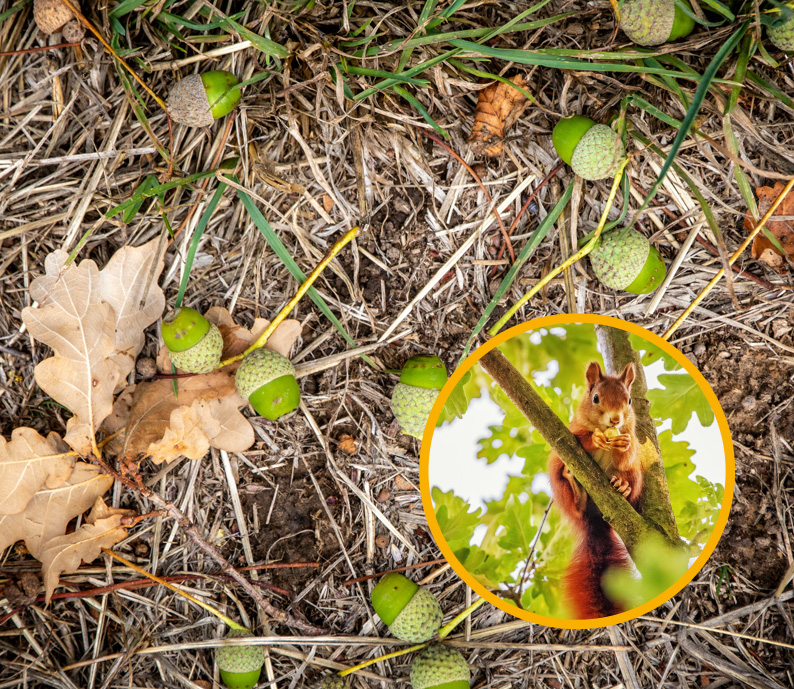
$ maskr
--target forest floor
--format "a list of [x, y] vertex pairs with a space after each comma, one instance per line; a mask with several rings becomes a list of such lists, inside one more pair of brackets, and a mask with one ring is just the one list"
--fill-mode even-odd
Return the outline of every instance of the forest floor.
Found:
[[[415, 353], [438, 353], [451, 371], [512, 261], [497, 223], [488, 226], [453, 266], [444, 264], [485, 219], [492, 204], [461, 162], [427, 136], [437, 134], [416, 106], [448, 134], [447, 145], [471, 164], [496, 204], [529, 180], [504, 214], [509, 227], [529, 195], [559, 163], [549, 135], [560, 116], [583, 112], [602, 122], [632, 93], [678, 121], [686, 114], [675, 88], [691, 100], [696, 81], [668, 81], [643, 72], [587, 71], [443, 54], [454, 46], [441, 40], [403, 44], [423, 35], [422, 2], [240, 2], [83, 3], [88, 18], [161, 97], [178, 76], [223, 68], [243, 79], [264, 76], [246, 88], [240, 109], [206, 129], [173, 126], [151, 97], [136, 86], [144, 111], [100, 42], [88, 33], [81, 46], [0, 56], [0, 436], [21, 425], [62, 432], [68, 415], [36, 386], [32, 369], [48, 352], [22, 328], [21, 310], [32, 303], [28, 287], [54, 249], [72, 250], [87, 235], [78, 257], [103, 265], [116, 250], [172, 231], [161, 284], [171, 304], [177, 292], [189, 241], [218, 181], [211, 177], [144, 203], [130, 223], [103, 214], [129, 197], [149, 173], [164, 179], [170, 170], [151, 139], [173, 152], [173, 178], [213, 169], [220, 160], [238, 156], [236, 176], [307, 275], [341, 233], [358, 224], [363, 230], [316, 285], [358, 347], [384, 341], [370, 355], [377, 368], [354, 356], [301, 381], [306, 410], [277, 423], [253, 419], [258, 438], [252, 450], [230, 456], [237, 481], [230, 485], [216, 449], [202, 460], [140, 468], [148, 485], [179, 506], [234, 565], [307, 563], [297, 567], [253, 570], [251, 577], [282, 590], [264, 592], [274, 605], [322, 629], [308, 640], [265, 617], [241, 589], [224, 579], [173, 520], [161, 516], [141, 522], [116, 549], [144, 569], [163, 575], [201, 573], [185, 586], [273, 640], [262, 678], [275, 687], [315, 687], [322, 675], [393, 650], [395, 642], [373, 617], [367, 598], [374, 581], [352, 579], [406, 566], [438, 596], [449, 620], [472, 600], [467, 586], [441, 561], [419, 501], [418, 441], [398, 433], [388, 401], [403, 361]], [[485, 604], [449, 638], [468, 656], [474, 688], [794, 687], [794, 618], [792, 604], [794, 486], [794, 284], [787, 264], [777, 273], [747, 250], [736, 264], [755, 279], [734, 274], [734, 300], [723, 279], [670, 339], [697, 364], [721, 401], [733, 433], [737, 488], [725, 535], [705, 567], [683, 591], [649, 615], [611, 628], [565, 631], [523, 622]], [[82, 595], [26, 604], [11, 618], [9, 601], [0, 601], [0, 687], [210, 687], [217, 679], [205, 643], [221, 637], [224, 624], [161, 586], [93, 593], [89, 590], [141, 577], [112, 559], [100, 559], [63, 578], [58, 591], [83, 591]], [[601, 286], [583, 260], [528, 302], [510, 323], [572, 311], [616, 315], [662, 335], [723, 265], [708, 249], [719, 244], [691, 190], [674, 170], [637, 225], [669, 263], [680, 258], [673, 280], [655, 295], [638, 297]], [[234, 189], [228, 187], [206, 228], [193, 265], [185, 304], [202, 310], [222, 304], [242, 323], [277, 314], [299, 286], [262, 236]], [[724, 147], [687, 137], [675, 160], [705, 198], [730, 253], [744, 241], [747, 206], [726, 141], [723, 112], [732, 84], [713, 83], [696, 124]], [[754, 81], [746, 81], [729, 121], [749, 187], [769, 186], [794, 170], [794, 109]], [[606, 1], [552, 0], [521, 21], [556, 19], [492, 38], [488, 47], [530, 52], [550, 48], [613, 51], [630, 47]], [[572, 202], [497, 306], [487, 327], [571, 252], [571, 244], [596, 227], [611, 185], [577, 182]], [[479, 91], [490, 83], [475, 72], [523, 75], [534, 98], [509, 131], [502, 156], [490, 160], [476, 155], [468, 141]], [[303, 363], [349, 350], [350, 346], [311, 301], [305, 298], [291, 314], [304, 326], [293, 359]], [[523, 2], [430, 2], [431, 17], [459, 5], [437, 32], [504, 26], [529, 6]], [[0, 47], [15, 51], [61, 42], [36, 30], [30, 2], [0, 0]], [[739, 19], [656, 50], [701, 74], [737, 28]], [[574, 177], [564, 166], [540, 190], [509, 238], [516, 255]], [[663, 159], [633, 144], [628, 205], [635, 212], [658, 175]], [[371, 666], [353, 680], [354, 687], [407, 685], [410, 655]], [[755, 53], [749, 65], [765, 84], [794, 96], [793, 64], [776, 50], [777, 68]], [[631, 126], [667, 151], [675, 128], [632, 104], [627, 112]], [[8, 550], [0, 566], [0, 582], [15, 583], [40, 567], [19, 545]], [[421, 65], [406, 83], [352, 101], [341, 80], [359, 95], [390, 73]], [[281, 59], [222, 20], [241, 12], [236, 21], [288, 50]], [[118, 485], [110, 492], [114, 503], [146, 514], [152, 505]], [[356, 57], [357, 39], [389, 47], [369, 58]], [[730, 55], [718, 74], [729, 81], [736, 73], [737, 57]], [[151, 327], [144, 355], [156, 356], [159, 334]], [[694, 226], [705, 243], [684, 244]]]

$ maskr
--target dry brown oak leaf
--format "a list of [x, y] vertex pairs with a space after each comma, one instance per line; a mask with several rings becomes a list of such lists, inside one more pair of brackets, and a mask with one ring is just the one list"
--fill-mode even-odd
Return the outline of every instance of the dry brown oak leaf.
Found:
[[[485, 155], [489, 157], [497, 157], [502, 155], [505, 134], [520, 116], [528, 104], [528, 100], [520, 91], [508, 84], [498, 81], [479, 92], [475, 117], [469, 140], [472, 144], [473, 151], [478, 155]], [[518, 73], [509, 79], [514, 85], [525, 88], [525, 78]]]
[[31, 282], [30, 295], [39, 305], [22, 309], [23, 321], [34, 338], [52, 348], [55, 354], [37, 365], [34, 372], [37, 383], [51, 397], [72, 411], [64, 440], [80, 455], [87, 456], [93, 448], [96, 431], [112, 410], [113, 396], [117, 386], [131, 370], [144, 342], [143, 331], [160, 316], [164, 306], [163, 292], [156, 283], [163, 263], [159, 260], [152, 275], [151, 266], [157, 252], [157, 239], [139, 248], [124, 247], [113, 256], [101, 273], [92, 260], [66, 266], [67, 253], [59, 250], [52, 253], [45, 260], [45, 274]]
[[[140, 456], [147, 456], [155, 463], [169, 462], [181, 456], [196, 459], [203, 458], [211, 447], [231, 452], [245, 451], [255, 440], [252, 426], [239, 410], [248, 403], [236, 391], [232, 372], [237, 365], [231, 365], [219, 371], [177, 379], [177, 396], [173, 390], [173, 381], [169, 379], [140, 383], [131, 394], [129, 388], [122, 394], [108, 428], [112, 433], [114, 424], [124, 423], [126, 429], [120, 455], [123, 460], [133, 460]], [[224, 340], [223, 358], [242, 353], [270, 323], [258, 318], [251, 331], [236, 324], [223, 307], [213, 307], [204, 315], [218, 326]], [[284, 320], [270, 337], [266, 346], [287, 356], [300, 333], [300, 323], [294, 320]], [[170, 371], [167, 349], [163, 346], [157, 360], [159, 371]], [[127, 420], [122, 422], [124, 410], [129, 405]]]
[[[786, 273], [786, 257], [790, 261], [794, 260], [794, 220], [773, 220], [777, 216], [794, 216], [794, 193], [789, 193], [783, 200], [770, 220], [766, 225], [766, 229], [778, 240], [785, 251], [785, 257], [773, 243], [761, 232], [754, 238], [751, 250], [752, 257], [763, 261], [780, 273]], [[781, 182], [777, 182], [773, 187], [757, 187], [756, 192], [758, 199], [758, 209], [761, 216], [765, 214], [786, 186]], [[752, 231], [756, 222], [749, 213], [745, 217], [744, 223], [746, 231]]]

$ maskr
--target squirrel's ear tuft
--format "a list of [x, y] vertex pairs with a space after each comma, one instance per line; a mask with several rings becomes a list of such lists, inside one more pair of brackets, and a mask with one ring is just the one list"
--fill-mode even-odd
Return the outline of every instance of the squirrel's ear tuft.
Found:
[[590, 388], [591, 388], [603, 378], [602, 372], [600, 366], [597, 362], [594, 361], [589, 363], [586, 372], [586, 380]]
[[633, 363], [628, 363], [624, 368], [620, 376], [620, 380], [622, 381], [626, 388], [630, 389], [633, 382], [635, 378], [635, 368]]

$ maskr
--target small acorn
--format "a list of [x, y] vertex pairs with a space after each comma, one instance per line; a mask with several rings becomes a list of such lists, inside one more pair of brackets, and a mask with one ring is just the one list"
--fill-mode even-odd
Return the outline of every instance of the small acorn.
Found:
[[391, 401], [393, 410], [403, 433], [421, 439], [427, 420], [440, 390], [448, 378], [446, 369], [440, 357], [419, 355], [407, 360], [402, 368], [400, 380], [393, 392]]
[[413, 689], [470, 689], [470, 672], [467, 662], [460, 652], [451, 647], [438, 644], [434, 644], [425, 648], [415, 659], [411, 667], [410, 678]]
[[[84, 27], [65, 3], [61, 0], [34, 0], [33, 13], [38, 28], [47, 35], [61, 31], [65, 42], [74, 43], [81, 41], [85, 33]], [[75, 0], [74, 4], [79, 10], [80, 4]]]
[[389, 573], [382, 578], [371, 593], [372, 606], [376, 613], [387, 626], [392, 634], [399, 639], [412, 643], [421, 643], [428, 640], [437, 634], [443, 619], [443, 611], [434, 595], [399, 573]]
[[169, 351], [169, 356], [172, 362], [177, 368], [190, 373], [207, 373], [213, 371], [219, 364], [223, 347], [223, 340], [218, 327], [193, 308], [179, 307], [171, 317], [164, 320], [161, 327], [161, 335]]
[[666, 266], [658, 250], [650, 244], [643, 234], [633, 229], [623, 229], [611, 231], [602, 236], [600, 243], [590, 254], [590, 259], [593, 270], [601, 283], [610, 288], [637, 294], [644, 294], [652, 292], [660, 285], [666, 274]]
[[575, 173], [587, 180], [594, 181], [613, 176], [626, 156], [624, 145], [615, 132], [607, 125], [597, 124], [590, 118], [580, 115], [573, 115], [558, 122], [552, 133], [552, 140], [555, 149], [564, 162], [570, 165]]
[[165, 102], [168, 114], [175, 122], [189, 126], [210, 126], [216, 120], [231, 112], [237, 105], [242, 97], [236, 77], [228, 72], [219, 70], [188, 75], [173, 85]]
[[346, 677], [342, 677], [337, 674], [330, 674], [332, 675], [327, 675], [321, 680], [320, 689], [349, 689], [349, 682]]
[[[620, 27], [630, 40], [636, 44], [644, 46], [654, 46], [669, 42], [688, 35], [693, 31], [695, 23], [693, 19], [679, 8], [673, 0], [625, 0], [621, 9], [620, 18]], [[687, 4], [687, 0], [682, 1]]]
[[260, 416], [273, 421], [293, 411], [300, 405], [300, 391], [295, 375], [295, 368], [289, 360], [278, 352], [269, 349], [259, 348], [248, 354], [243, 360], [235, 375], [235, 384], [240, 395], [246, 399]]
[[608, 427], [604, 432], [605, 437], [609, 440], [612, 440], [620, 435], [620, 431], [615, 427]]
[[[220, 646], [215, 649], [215, 659], [223, 682], [228, 689], [251, 689], [257, 684], [261, 672], [261, 668], [265, 661], [265, 653], [263, 647], [258, 645], [249, 645], [245, 646]], [[227, 639], [253, 636], [250, 632], [243, 630], [230, 630], [226, 637]]]
[[[794, 52], [794, 12], [787, 18], [777, 23], [773, 26], [767, 26], [767, 35], [774, 46], [787, 53]], [[789, 8], [794, 11], [794, 5], [789, 5]]]

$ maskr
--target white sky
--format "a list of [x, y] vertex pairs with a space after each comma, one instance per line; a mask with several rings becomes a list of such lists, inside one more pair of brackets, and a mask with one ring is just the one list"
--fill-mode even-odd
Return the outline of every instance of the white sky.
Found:
[[[490, 435], [488, 427], [502, 424], [505, 412], [484, 393], [483, 397], [472, 400], [464, 417], [435, 429], [431, 444], [429, 462], [429, 479], [431, 487], [437, 487], [443, 491], [452, 491], [472, 506], [485, 508], [485, 500], [497, 500], [502, 497], [510, 475], [520, 475], [524, 462], [522, 457], [502, 455], [494, 464], [487, 465], [486, 460], [477, 458], [478, 440]], [[703, 427], [694, 413], [684, 433], [673, 436], [673, 440], [686, 441], [695, 452], [691, 459], [696, 467], [692, 475], [700, 475], [712, 482], [725, 485], [725, 461], [722, 440], [716, 420], [708, 427]], [[661, 360], [644, 368], [648, 389], [662, 388], [657, 376], [666, 372]], [[547, 372], [536, 373], [533, 377], [538, 384], [548, 383], [550, 374], [556, 373], [556, 362], [552, 362]], [[532, 487], [550, 493], [549, 481], [543, 477]], [[670, 429], [671, 422], [667, 420], [657, 431]], [[475, 542], [480, 541], [475, 532]], [[689, 375], [683, 372], [678, 375]]]

